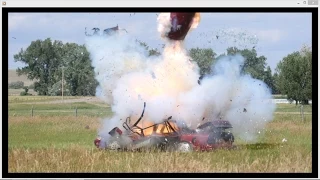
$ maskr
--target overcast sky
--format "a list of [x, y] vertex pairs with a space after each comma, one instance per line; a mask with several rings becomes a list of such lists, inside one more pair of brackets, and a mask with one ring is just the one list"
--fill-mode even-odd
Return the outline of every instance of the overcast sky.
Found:
[[[311, 45], [311, 13], [201, 13], [201, 20], [198, 28], [189, 33], [184, 41], [187, 48], [197, 47], [204, 48], [212, 48], [218, 55], [225, 52], [227, 47], [236, 46], [241, 49], [255, 47], [259, 55], [263, 55], [267, 57], [267, 62], [273, 70], [281, 59], [291, 52], [299, 50], [303, 44]], [[14, 69], [25, 66], [23, 64], [14, 62], [13, 55], [19, 52], [20, 49], [28, 47], [33, 40], [44, 39], [49, 37], [54, 40], [61, 40], [64, 42], [72, 42], [84, 44], [85, 36], [85, 26], [89, 31], [94, 27], [98, 27], [103, 30], [103, 29], [116, 26], [118, 24], [120, 28], [126, 29], [134, 38], [139, 39], [145, 42], [151, 47], [160, 49], [163, 43], [157, 30], [157, 13], [64, 13], [9, 13], [9, 69]]]

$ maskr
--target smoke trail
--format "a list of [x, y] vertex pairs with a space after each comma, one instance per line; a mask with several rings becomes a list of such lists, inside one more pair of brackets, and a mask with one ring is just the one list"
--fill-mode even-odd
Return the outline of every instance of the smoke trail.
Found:
[[[249, 75], [245, 75], [241, 73], [241, 67], [244, 61], [243, 57], [239, 56], [231, 56], [222, 58], [217, 61], [213, 67], [213, 74], [204, 78], [200, 86], [198, 83], [199, 73], [199, 69], [197, 65], [191, 62], [189, 57], [181, 42], [177, 42], [173, 43], [167, 40], [166, 46], [161, 56], [155, 58], [148, 57], [144, 49], [128, 35], [116, 35], [108, 37], [94, 36], [87, 39], [86, 46], [91, 55], [92, 62], [99, 85], [97, 92], [98, 96], [111, 106], [114, 114], [111, 118], [105, 120], [99, 133], [107, 141], [108, 137], [108, 133], [113, 127], [117, 126], [121, 128], [121, 122], [131, 115], [131, 119], [135, 120], [140, 116], [143, 106], [143, 102], [148, 103], [142, 123], [158, 123], [170, 116], [174, 119], [184, 121], [190, 128], [195, 128], [202, 122], [203, 116], [207, 120], [215, 120], [220, 118], [230, 121], [234, 127], [233, 131], [236, 136], [249, 141], [255, 140], [257, 132], [261, 131], [266, 123], [272, 119], [273, 114], [275, 107], [271, 102], [271, 94], [266, 85], [261, 81], [253, 78]], [[168, 14], [160, 14], [158, 19], [159, 23], [158, 29], [161, 35], [165, 35], [168, 31], [170, 26]]]

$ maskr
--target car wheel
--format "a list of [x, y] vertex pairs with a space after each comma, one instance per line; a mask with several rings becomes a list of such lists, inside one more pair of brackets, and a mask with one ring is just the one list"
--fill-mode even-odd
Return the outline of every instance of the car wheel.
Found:
[[111, 150], [116, 150], [120, 149], [120, 145], [117, 141], [113, 141], [107, 145], [107, 148]]
[[221, 135], [223, 136], [221, 137], [225, 140], [224, 141], [233, 143], [234, 141], [234, 137], [232, 133], [225, 133]]
[[186, 142], [180, 142], [177, 146], [177, 151], [180, 152], [191, 152], [192, 150], [192, 145], [190, 143]]

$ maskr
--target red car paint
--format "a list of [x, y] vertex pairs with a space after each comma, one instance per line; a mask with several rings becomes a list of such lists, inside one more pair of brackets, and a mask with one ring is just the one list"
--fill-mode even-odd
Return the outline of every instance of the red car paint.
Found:
[[94, 141], [95, 146], [98, 148], [99, 148], [101, 140], [100, 138], [96, 138]]
[[[226, 129], [232, 128], [232, 126], [229, 121], [220, 120], [216, 120], [216, 121], [207, 122], [197, 128], [201, 128], [204, 132], [196, 133], [197, 132], [191, 133], [182, 133], [180, 137], [180, 141], [189, 143], [193, 148], [193, 150], [198, 151], [209, 151], [215, 149], [224, 147], [229, 148], [230, 148], [234, 145], [232, 145], [233, 141], [231, 142], [226, 142], [222, 140], [221, 142], [209, 144], [208, 142], [210, 133], [212, 133], [212, 128], [211, 130], [210, 127], [213, 128], [211, 127]], [[208, 128], [209, 126], [209, 130], [205, 128]]]
[[196, 13], [195, 12], [191, 13], [179, 12], [171, 12], [170, 15], [172, 27], [170, 32], [167, 35], [169, 39], [174, 40], [184, 40], [184, 39], [191, 27], [193, 19]]
[[223, 143], [209, 144], [207, 143], [209, 136], [209, 134], [182, 134], [180, 138], [181, 143], [182, 142], [186, 142], [192, 145], [193, 150], [196, 151], [208, 151], [223, 147], [232, 147], [232, 144], [230, 143]]

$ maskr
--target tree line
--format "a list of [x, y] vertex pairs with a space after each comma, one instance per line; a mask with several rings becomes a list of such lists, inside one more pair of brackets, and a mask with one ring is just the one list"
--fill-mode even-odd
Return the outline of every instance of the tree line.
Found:
[[[90, 61], [89, 54], [84, 45], [79, 45], [75, 43], [62, 43], [62, 41], [48, 39], [34, 41], [25, 49], [14, 55], [14, 61], [26, 63], [25, 67], [17, 69], [18, 76], [24, 74], [31, 80], [35, 80], [34, 87], [34, 91], [41, 95], [62, 95], [62, 78], [64, 87], [63, 91], [64, 95], [77, 96], [94, 96], [96, 88], [98, 84], [94, 77], [94, 71]], [[243, 73], [248, 73], [254, 78], [264, 81], [268, 86], [273, 94], [280, 94], [287, 95], [287, 98], [303, 103], [307, 103], [309, 99], [312, 99], [312, 52], [310, 47], [304, 46], [301, 51], [293, 52], [282, 59], [278, 64], [274, 74], [266, 62], [267, 58], [264, 56], [258, 56], [255, 49], [239, 49], [235, 47], [229, 47], [226, 53], [218, 56], [211, 48], [193, 48], [188, 51], [193, 61], [197, 63], [200, 69], [200, 78], [212, 73], [211, 65], [222, 56], [240, 54], [246, 59], [242, 68]], [[151, 49], [145, 42], [137, 41], [140, 45], [145, 48], [150, 56], [158, 56], [161, 54], [158, 49]]]

